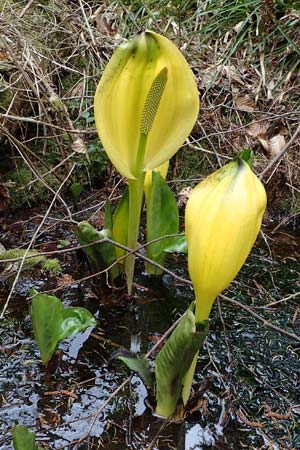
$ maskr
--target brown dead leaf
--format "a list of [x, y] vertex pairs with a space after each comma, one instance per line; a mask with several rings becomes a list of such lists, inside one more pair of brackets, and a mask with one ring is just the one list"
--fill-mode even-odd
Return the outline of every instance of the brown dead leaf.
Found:
[[266, 137], [267, 135], [267, 131], [269, 127], [269, 123], [265, 121], [263, 122], [256, 122], [252, 123], [248, 126], [246, 132], [247, 130], [248, 135], [252, 137], [259, 137], [257, 136]]
[[245, 20], [243, 20], [239, 22], [233, 27], [233, 30], [237, 33], [239, 33], [243, 26], [244, 26]]
[[74, 282], [74, 281], [73, 277], [69, 274], [63, 274], [61, 277], [57, 278], [57, 286], [60, 287], [68, 286], [73, 284]]
[[85, 144], [82, 138], [77, 138], [76, 141], [75, 139], [71, 145], [71, 147], [74, 152], [87, 155], [87, 149]]
[[271, 156], [274, 157], [277, 155], [278, 155], [285, 145], [285, 138], [282, 134], [278, 134], [274, 136], [269, 140], [269, 148]]
[[256, 138], [258, 139], [260, 143], [267, 152], [271, 152], [270, 151], [269, 141], [263, 137], [259, 136]]
[[212, 66], [208, 67], [205, 69], [200, 71], [200, 81], [201, 85], [205, 88], [209, 88], [214, 80], [215, 80], [215, 84], [218, 84], [219, 75], [218, 77], [221, 65], [216, 65], [218, 66]]
[[247, 131], [248, 135], [252, 137], [257, 138], [260, 143], [267, 152], [270, 152], [270, 148], [268, 139], [267, 135], [267, 131], [269, 127], [269, 123], [265, 121], [263, 122], [255, 122], [251, 124], [247, 127]]
[[235, 102], [236, 106], [237, 109], [250, 112], [254, 111], [256, 106], [254, 101], [253, 100], [248, 94], [243, 94], [245, 95], [240, 95], [235, 98]]
[[110, 12], [107, 5], [101, 5], [95, 12], [92, 17], [94, 20], [97, 28], [100, 33], [106, 35], [110, 35], [116, 38], [119, 37], [119, 32], [117, 24], [118, 23], [117, 19], [119, 10], [115, 10]]
[[236, 70], [235, 66], [229, 66], [225, 65], [223, 68], [222, 73], [222, 75], [229, 79], [230, 81], [234, 81], [244, 86], [245, 84], [245, 83], [237, 69]]
[[185, 206], [193, 189], [190, 187], [185, 187], [178, 193], [178, 197], [177, 204], [179, 208]]

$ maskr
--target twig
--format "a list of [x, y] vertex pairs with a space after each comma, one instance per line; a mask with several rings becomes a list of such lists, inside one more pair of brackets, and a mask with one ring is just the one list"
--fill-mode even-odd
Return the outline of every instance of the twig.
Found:
[[226, 296], [222, 295], [220, 295], [220, 297], [230, 303], [243, 309], [253, 316], [255, 318], [261, 322], [263, 323], [263, 325], [277, 332], [295, 340], [299, 342], [300, 342], [300, 336], [297, 335], [279, 327], [270, 323], [270, 322], [262, 317], [254, 311], [249, 307], [235, 300], [233, 300]]
[[36, 125], [41, 125], [48, 126], [63, 132], [71, 133], [76, 134], [74, 133], [81, 134], [95, 134], [96, 136], [97, 132], [96, 129], [86, 130], [82, 130], [74, 129], [73, 127], [69, 128], [64, 127], [56, 125], [52, 123], [44, 121], [30, 117], [25, 117], [14, 115], [4, 113], [0, 113], [0, 118], [30, 123], [32, 123]]
[[[64, 200], [58, 193], [59, 191], [55, 192], [55, 190], [50, 186], [47, 183], [39, 174], [33, 165], [29, 158], [27, 158], [20, 149], [19, 146], [21, 143], [21, 146], [26, 148], [26, 146], [18, 141], [10, 132], [0, 125], [0, 129], [4, 129], [6, 134], [12, 142], [18, 152], [24, 161], [28, 166], [33, 173], [43, 185], [55, 195], [57, 195], [57, 197], [61, 202], [66, 209], [67, 212], [70, 220], [73, 223], [77, 223], [73, 220], [72, 215], [68, 206]], [[65, 181], [64, 179], [63, 183], [63, 185]]]
[[165, 419], [157, 432], [151, 442], [144, 450], [153, 450], [153, 449], [160, 434], [167, 425], [168, 425], [169, 421], [168, 419]]
[[[117, 247], [132, 253], [134, 252], [139, 256], [146, 258], [147, 261], [155, 264], [155, 261], [153, 261], [149, 258], [144, 257], [144, 255], [139, 255], [139, 250], [146, 247], [151, 244], [171, 237], [175, 237], [182, 236], [182, 234], [170, 234], [154, 239], [143, 244], [137, 249], [133, 250], [117, 242], [110, 239], [111, 238], [106, 238], [95, 240], [89, 243], [76, 246], [70, 247], [63, 249], [54, 250], [46, 252], [38, 252], [31, 255], [27, 255], [25, 259], [41, 256], [47, 256], [75, 251], [82, 249], [87, 248], [96, 244], [109, 243]], [[23, 257], [19, 257], [6, 259], [2, 259], [0, 254], [0, 263], [17, 262], [23, 259]], [[121, 262], [118, 260], [123, 260], [126, 255], [121, 257], [116, 261]], [[158, 265], [159, 268], [163, 268], [164, 266]], [[189, 281], [185, 279], [185, 283]], [[105, 271], [109, 269], [107, 268]], [[191, 284], [191, 282], [188, 283]]]
[[26, 14], [28, 10], [34, 2], [36, 0], [29, 0], [28, 4], [24, 7], [19, 16], [19, 18], [21, 18]]
[[37, 228], [27, 248], [26, 249], [22, 259], [12, 286], [9, 294], [1, 313], [0, 318], [1, 319], [3, 318], [5, 313], [8, 306], [16, 285], [19, 279], [19, 278], [26, 256], [37, 236], [39, 231], [43, 225], [55, 202], [59, 195], [59, 193], [63, 186], [66, 182], [75, 168], [75, 164], [74, 164], [71, 169], [64, 181], [62, 182], [54, 196], [41, 222]]
[[[109, 397], [101, 406], [94, 415], [88, 430], [80, 439], [76, 441], [76, 449], [79, 444], [83, 442], [90, 434], [95, 423], [100, 414], [103, 410], [108, 404], [131, 380], [131, 376], [129, 376]], [[159, 347], [176, 327], [184, 315], [184, 313], [176, 320], [160, 338], [155, 344], [147, 353], [144, 358], [147, 358]], [[151, 445], [153, 441], [150, 445], [146, 450], [149, 450], [153, 448]], [[157, 434], [154, 438], [154, 444], [159, 434]], [[166, 425], [166, 421], [163, 424], [164, 427]], [[163, 427], [158, 431], [160, 432]]]

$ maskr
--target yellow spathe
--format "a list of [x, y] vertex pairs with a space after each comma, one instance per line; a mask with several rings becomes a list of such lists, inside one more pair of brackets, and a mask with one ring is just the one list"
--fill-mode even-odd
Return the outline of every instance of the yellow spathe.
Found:
[[245, 161], [239, 159], [226, 165], [212, 174], [198, 185], [193, 191], [187, 203], [185, 217], [185, 226], [188, 249], [188, 266], [196, 297], [196, 322], [207, 320], [214, 301], [218, 294], [227, 287], [237, 274], [244, 263], [255, 241], [260, 228], [267, 199], [264, 187]]
[[[191, 131], [197, 118], [199, 107], [199, 101], [197, 88], [193, 74], [184, 57], [174, 44], [166, 38], [154, 32], [148, 31], [139, 34], [134, 38], [117, 48], [105, 69], [96, 91], [94, 103], [95, 122], [103, 146], [113, 164], [121, 174], [129, 179], [134, 179], [143, 171], [152, 170], [171, 158], [184, 142]], [[141, 146], [141, 135], [146, 137]]]

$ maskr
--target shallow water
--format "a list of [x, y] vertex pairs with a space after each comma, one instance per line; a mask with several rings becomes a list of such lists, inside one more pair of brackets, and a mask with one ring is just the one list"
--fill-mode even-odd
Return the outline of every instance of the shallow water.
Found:
[[[61, 449], [129, 449], [146, 450], [154, 438], [153, 449], [201, 450], [220, 449], [300, 449], [300, 386], [299, 343], [264, 326], [245, 311], [223, 301], [214, 307], [207, 342], [200, 355], [194, 386], [196, 392], [205, 391], [200, 397], [195, 396], [194, 412], [181, 423], [171, 423], [162, 428], [163, 422], [152, 415], [145, 403], [147, 392], [136, 374], [122, 391], [109, 402], [96, 418], [97, 411], [129, 374], [126, 368], [117, 363], [110, 367], [106, 365], [110, 355], [116, 348], [123, 347], [146, 354], [158, 338], [187, 307], [194, 297], [191, 288], [178, 282], [168, 275], [158, 278], [139, 275], [134, 298], [129, 301], [121, 292], [115, 294], [114, 299], [97, 299], [89, 282], [74, 285], [57, 294], [68, 305], [86, 306], [99, 320], [96, 328], [62, 342], [54, 366], [47, 372], [41, 365], [37, 348], [33, 338], [26, 296], [31, 285], [47, 290], [54, 282], [37, 271], [28, 275], [24, 273], [10, 305], [9, 313], [1, 323], [0, 346], [1, 355], [0, 372], [1, 405], [0, 414], [0, 450], [11, 450], [11, 427], [16, 422], [27, 426], [37, 434], [37, 442], [42, 448]], [[240, 274], [226, 294], [230, 297], [253, 307], [255, 311], [273, 324], [300, 335], [300, 322], [298, 311], [300, 286], [299, 237], [288, 233], [282, 243], [282, 235], [272, 236], [272, 247], [276, 248], [276, 254], [270, 256], [262, 241], [254, 250]], [[84, 269], [74, 256], [65, 256], [63, 262], [64, 270], [76, 280]], [[169, 267], [181, 276], [187, 277], [185, 257], [175, 257], [168, 260]], [[5, 282], [1, 292], [4, 300], [9, 288], [9, 282]], [[277, 302], [290, 295], [289, 300]]]

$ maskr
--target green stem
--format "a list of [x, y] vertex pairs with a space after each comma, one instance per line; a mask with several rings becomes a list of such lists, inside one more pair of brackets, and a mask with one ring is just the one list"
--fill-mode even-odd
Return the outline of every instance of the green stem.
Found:
[[[201, 301], [197, 301], [197, 295], [196, 297], [195, 320], [196, 324], [203, 322], [208, 320], [212, 307], [214, 303], [215, 299], [214, 297], [209, 298], [207, 297], [205, 298], [201, 297]], [[200, 308], [199, 304], [200, 305], [202, 306]]]
[[[147, 142], [147, 135], [141, 133], [136, 163], [136, 179], [128, 180], [129, 190], [129, 208], [128, 225], [127, 246], [134, 251], [137, 247], [138, 236], [143, 197], [145, 172], [141, 172], [140, 169], [143, 165], [144, 155]], [[127, 285], [127, 291], [129, 295], [131, 295], [134, 272], [135, 258], [134, 254], [127, 256], [125, 263], [125, 270]]]
[[190, 396], [192, 384], [196, 367], [197, 362], [199, 353], [199, 350], [195, 355], [190, 367], [186, 373], [183, 380], [182, 397], [183, 403], [185, 407], [190, 397]]
[[[183, 379], [182, 388], [182, 399], [185, 407], [189, 399], [195, 371], [197, 363], [199, 353], [200, 349], [196, 353], [190, 366]], [[202, 335], [202, 339], [200, 345], [201, 349], [206, 337], [209, 330], [208, 323], [208, 319], [197, 320], [197, 303], [196, 305], [195, 318], [196, 326], [198, 333], [201, 329]]]

